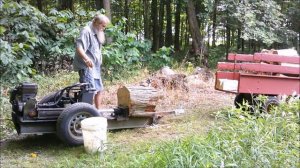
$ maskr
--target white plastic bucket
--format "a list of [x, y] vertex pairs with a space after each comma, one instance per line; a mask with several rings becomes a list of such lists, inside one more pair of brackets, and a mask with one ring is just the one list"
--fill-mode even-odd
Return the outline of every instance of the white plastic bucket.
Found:
[[103, 152], [106, 148], [107, 138], [107, 119], [103, 117], [89, 117], [91, 118], [87, 118], [81, 121], [81, 127], [83, 136], [84, 146], [86, 152], [89, 153]]

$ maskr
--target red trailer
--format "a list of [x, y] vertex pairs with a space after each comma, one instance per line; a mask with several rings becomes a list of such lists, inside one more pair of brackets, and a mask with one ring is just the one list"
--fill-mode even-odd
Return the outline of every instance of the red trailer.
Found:
[[264, 109], [269, 110], [270, 105], [276, 105], [279, 103], [278, 99], [278, 95], [300, 95], [300, 56], [283, 56], [275, 54], [259, 53], [255, 53], [254, 55], [246, 54], [232, 54], [232, 53], [228, 55], [229, 62], [219, 62], [217, 67], [215, 89], [218, 90], [227, 92], [236, 93], [237, 95], [234, 101], [235, 105], [238, 107], [244, 100], [253, 105], [255, 104], [254, 99], [258, 95], [266, 95], [268, 99], [264, 103]]

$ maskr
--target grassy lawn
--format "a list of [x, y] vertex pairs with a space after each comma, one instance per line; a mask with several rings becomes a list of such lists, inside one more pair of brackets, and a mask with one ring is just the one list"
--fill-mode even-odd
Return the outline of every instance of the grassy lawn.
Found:
[[[185, 101], [186, 110], [184, 114], [177, 116], [173, 115], [165, 116], [160, 120], [158, 125], [149, 126], [145, 128], [120, 130], [108, 133], [108, 148], [101, 159], [98, 154], [92, 155], [86, 154], [83, 146], [73, 147], [65, 146], [56, 136], [51, 134], [41, 135], [34, 135], [18, 136], [14, 130], [10, 118], [11, 107], [7, 99], [4, 107], [2, 107], [3, 111], [9, 111], [5, 113], [1, 113], [2, 118], [6, 119], [6, 124], [2, 124], [2, 134], [1, 139], [3, 139], [1, 145], [1, 167], [130, 167], [134, 166], [139, 167], [139, 163], [134, 164], [136, 157], [146, 153], [151, 153], [151, 149], [162, 143], [189, 136], [206, 134], [214, 120], [214, 112], [225, 106], [230, 102], [232, 98], [224, 96], [219, 101], [226, 99], [227, 104], [220, 103], [216, 106], [211, 105], [213, 100], [197, 101], [197, 91], [183, 97], [183, 92], [171, 91], [171, 97], [166, 101], [161, 102], [157, 107], [161, 109], [170, 108], [175, 108], [179, 102]], [[51, 77], [39, 77], [37, 81], [39, 88], [37, 98], [40, 99], [45, 95], [58, 89], [77, 82], [79, 76], [74, 72], [69, 73], [60, 73]], [[126, 81], [111, 83], [107, 83], [104, 104], [116, 104], [115, 96], [116, 85], [121, 85], [135, 83], [144, 79], [146, 75], [142, 73], [136, 77], [128, 77]], [[190, 99], [187, 97], [194, 97], [194, 99]]]
[[[3, 143], [1, 149], [1, 167], [133, 167], [134, 159], [140, 155], [151, 152], [151, 149], [154, 148], [164, 141], [169, 141], [188, 136], [205, 134], [215, 119], [211, 116], [212, 111], [187, 111], [184, 115], [178, 116], [166, 116], [162, 118], [159, 124], [147, 127], [148, 128], [131, 129], [109, 132], [108, 137], [108, 148], [105, 152], [102, 158], [97, 154], [94, 155], [86, 154], [83, 146], [73, 147], [69, 147], [62, 143], [56, 136], [51, 134], [45, 135], [37, 135], [23, 136]], [[139, 163], [136, 163], [135, 167], [139, 167]], [[127, 163], [131, 163], [128, 166]]]
[[[167, 97], [158, 105], [158, 109], [174, 108], [181, 104], [185, 109], [185, 113], [177, 116], [173, 115], [164, 116], [157, 124], [145, 128], [118, 130], [108, 133], [108, 148], [104, 153], [91, 155], [86, 153], [83, 146], [71, 147], [64, 144], [54, 135], [39, 135], [17, 136], [8, 120], [10, 113], [0, 113], [6, 124], [1, 123], [1, 126], [7, 136], [1, 136], [1, 166], [6, 168], [17, 167], [115, 167], [119, 168], [146, 167], [259, 167], [299, 167], [300, 150], [299, 123], [299, 97], [288, 103], [284, 103], [269, 114], [259, 113], [250, 114], [239, 109], [231, 108], [233, 99], [232, 95], [214, 91], [211, 83], [206, 87], [195, 88], [189, 92], [174, 91], [168, 92]], [[53, 77], [58, 80], [41, 79], [39, 83], [40, 89], [39, 96], [63, 86], [76, 82], [76, 75], [71, 73]], [[106, 95], [114, 95], [115, 86], [108, 85]], [[108, 106], [116, 103], [114, 98], [107, 96], [105, 101]], [[5, 106], [6, 111], [10, 112], [10, 106]], [[144, 77], [140, 76], [135, 82]], [[131, 80], [124, 83], [131, 83]], [[61, 85], [58, 81], [63, 82]]]

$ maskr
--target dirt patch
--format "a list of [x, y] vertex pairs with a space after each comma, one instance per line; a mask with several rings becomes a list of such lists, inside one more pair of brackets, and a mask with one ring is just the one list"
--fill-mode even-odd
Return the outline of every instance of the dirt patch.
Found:
[[[149, 86], [154, 87], [161, 92], [162, 96], [156, 107], [156, 111], [171, 111], [177, 109], [184, 109], [185, 113], [178, 116], [171, 115], [167, 115], [160, 119], [159, 124], [145, 128], [119, 131], [116, 133], [110, 134], [112, 143], [130, 143], [130, 141], [142, 141], [149, 140], [153, 141], [158, 140], [164, 140], [178, 138], [194, 134], [201, 134], [207, 131], [214, 120], [214, 112], [215, 112], [225, 107], [232, 106], [235, 95], [218, 91], [217, 92], [214, 88], [215, 81], [213, 73], [209, 71], [203, 71], [203, 72], [190, 75], [180, 74], [172, 74], [168, 76], [163, 75], [159, 72], [151, 75], [145, 79], [128, 85]], [[103, 100], [104, 108], [111, 108], [116, 106], [117, 102], [117, 90], [122, 84], [108, 87], [107, 88], [104, 93]]]
[[[214, 77], [210, 71], [204, 71], [201, 73], [191, 75], [179, 74], [164, 75], [158, 72], [151, 75], [144, 80], [133, 83], [127, 85], [144, 86], [150, 86], [155, 88], [161, 92], [162, 97], [159, 101], [156, 107], [156, 111], [164, 111], [173, 110], [178, 108], [182, 108], [188, 110], [199, 109], [216, 109], [220, 107], [229, 106], [233, 105], [233, 99], [235, 95], [214, 90], [215, 81]], [[118, 88], [122, 86], [122, 84], [107, 87], [103, 94], [103, 108], [111, 108], [117, 106], [117, 92]]]

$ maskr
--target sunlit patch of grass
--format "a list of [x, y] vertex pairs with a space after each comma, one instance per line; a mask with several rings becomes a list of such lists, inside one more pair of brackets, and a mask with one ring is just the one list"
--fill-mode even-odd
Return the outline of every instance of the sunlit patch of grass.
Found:
[[52, 76], [41, 76], [35, 79], [33, 82], [36, 82], [38, 85], [39, 90], [38, 91], [38, 98], [40, 98], [50, 93], [58, 90], [68, 86], [79, 82], [79, 76], [77, 72], [71, 71], [72, 72], [62, 71], [64, 72], [60, 72]]

